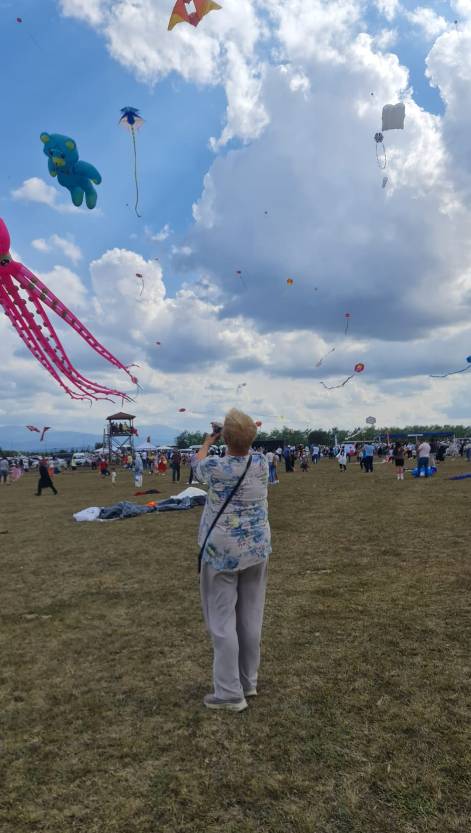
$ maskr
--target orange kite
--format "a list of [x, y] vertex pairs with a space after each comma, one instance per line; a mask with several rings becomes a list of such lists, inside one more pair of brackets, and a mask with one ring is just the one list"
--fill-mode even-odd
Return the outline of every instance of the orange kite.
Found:
[[[168, 31], [172, 30], [174, 26], [182, 22], [186, 22], [195, 27], [198, 25], [204, 16], [213, 10], [218, 10], [222, 8], [220, 5], [212, 0], [191, 0], [191, 2], [184, 0], [177, 0], [173, 9], [168, 26]], [[195, 11], [188, 11], [187, 6], [193, 7]]]

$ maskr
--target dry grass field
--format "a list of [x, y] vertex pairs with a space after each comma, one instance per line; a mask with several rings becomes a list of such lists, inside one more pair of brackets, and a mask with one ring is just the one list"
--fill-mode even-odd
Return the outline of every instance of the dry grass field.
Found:
[[[446, 476], [471, 469], [464, 461], [448, 461], [433, 480], [396, 482], [391, 466], [379, 465], [373, 475], [364, 475], [355, 464], [341, 475], [335, 462], [325, 461], [305, 474], [284, 475], [269, 495], [274, 544], [269, 583], [259, 696], [242, 715], [207, 712], [200, 703], [210, 688], [211, 653], [199, 608], [196, 535], [201, 509], [107, 523], [75, 524], [71, 513], [91, 505], [104, 505], [133, 496], [132, 476], [120, 473], [116, 487], [91, 472], [65, 473], [56, 478], [59, 495], [34, 496], [35, 475], [27, 475], [17, 484], [0, 488], [0, 550], [1, 576], [0, 751], [0, 830], [4, 833], [281, 833], [469, 833], [471, 825], [470, 481], [451, 482]], [[166, 497], [174, 492], [169, 475], [145, 480], [145, 488], [158, 486]]]

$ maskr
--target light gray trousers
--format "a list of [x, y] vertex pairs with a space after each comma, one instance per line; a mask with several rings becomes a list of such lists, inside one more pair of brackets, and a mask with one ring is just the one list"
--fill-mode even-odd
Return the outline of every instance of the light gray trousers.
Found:
[[267, 560], [241, 571], [217, 571], [204, 561], [201, 568], [200, 585], [202, 607], [206, 625], [212, 641], [214, 651], [213, 676], [215, 696], [221, 699], [242, 699], [244, 691], [256, 688], [258, 671], [260, 660], [260, 646], [268, 567]]

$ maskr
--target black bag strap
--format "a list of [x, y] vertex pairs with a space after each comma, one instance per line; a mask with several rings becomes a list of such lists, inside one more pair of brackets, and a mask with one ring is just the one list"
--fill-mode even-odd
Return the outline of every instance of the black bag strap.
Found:
[[200, 573], [203, 554], [209, 538], [218, 521], [237, 492], [242, 484], [247, 474], [252, 462], [252, 455], [250, 455], [247, 465], [244, 471], [233, 489], [218, 512], [211, 525], [205, 537], [205, 539], [199, 553], [198, 562], [198, 573]]

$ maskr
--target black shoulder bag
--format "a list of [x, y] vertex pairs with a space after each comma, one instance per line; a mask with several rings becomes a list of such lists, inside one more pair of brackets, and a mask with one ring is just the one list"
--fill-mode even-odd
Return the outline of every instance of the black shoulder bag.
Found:
[[232, 491], [225, 501], [221, 508], [214, 519], [205, 537], [205, 539], [199, 553], [198, 562], [198, 573], [200, 573], [203, 554], [209, 538], [218, 521], [237, 492], [242, 484], [247, 474], [252, 462], [252, 456], [250, 456], [245, 469]]

